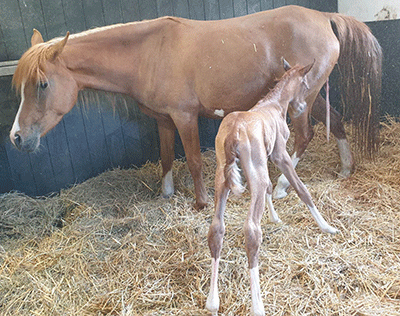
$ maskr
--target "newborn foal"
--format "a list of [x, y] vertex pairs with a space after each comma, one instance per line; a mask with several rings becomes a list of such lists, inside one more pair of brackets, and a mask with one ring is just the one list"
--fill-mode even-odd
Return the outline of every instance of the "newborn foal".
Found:
[[244, 191], [237, 163], [239, 159], [248, 183], [251, 196], [250, 209], [244, 226], [245, 242], [246, 251], [249, 262], [252, 304], [252, 315], [265, 315], [264, 309], [261, 298], [258, 267], [258, 255], [262, 237], [260, 222], [265, 205], [265, 196], [267, 199], [271, 222], [281, 222], [272, 204], [272, 185], [268, 173], [267, 164], [268, 156], [276, 164], [289, 181], [302, 201], [307, 205], [321, 230], [332, 234], [339, 232], [327, 223], [320, 214], [313, 202], [310, 194], [296, 173], [292, 165], [291, 159], [286, 150], [286, 143], [290, 134], [286, 121], [286, 114], [290, 105], [289, 109], [295, 116], [300, 114], [306, 107], [305, 99], [307, 90], [306, 74], [312, 69], [313, 63], [305, 67], [297, 66], [291, 68], [287, 62], [283, 60], [286, 72], [272, 91], [247, 112], [241, 111], [231, 113], [223, 119], [216, 138], [216, 148], [217, 168], [215, 178], [215, 213], [208, 234], [208, 242], [212, 258], [212, 271], [210, 291], [207, 301], [206, 307], [213, 315], [217, 315], [219, 307], [218, 288], [217, 284], [219, 260], [225, 228], [223, 216], [230, 189], [237, 195]]

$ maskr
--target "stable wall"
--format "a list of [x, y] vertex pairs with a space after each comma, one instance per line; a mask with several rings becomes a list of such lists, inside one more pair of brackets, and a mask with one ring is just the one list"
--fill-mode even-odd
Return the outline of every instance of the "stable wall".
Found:
[[347, 15], [353, 16], [360, 20], [365, 22], [392, 19], [396, 19], [400, 18], [400, 0], [382, 0], [378, 1], [374, 0], [360, 0], [356, 1], [352, 0], [338, 0], [338, 12]]

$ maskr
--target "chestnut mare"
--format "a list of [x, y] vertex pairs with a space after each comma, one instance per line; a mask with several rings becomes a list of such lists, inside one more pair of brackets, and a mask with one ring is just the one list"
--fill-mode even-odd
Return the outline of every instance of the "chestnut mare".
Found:
[[249, 111], [232, 112], [223, 119], [216, 138], [216, 151], [217, 167], [215, 177], [215, 213], [208, 234], [208, 242], [212, 259], [212, 271], [210, 292], [207, 300], [206, 307], [213, 315], [217, 315], [219, 307], [218, 288], [218, 269], [225, 227], [224, 222], [224, 213], [229, 192], [240, 194], [243, 190], [237, 161], [240, 161], [249, 189], [251, 197], [250, 207], [244, 227], [245, 241], [245, 246], [249, 264], [252, 305], [252, 315], [260, 316], [265, 314], [260, 291], [258, 261], [259, 248], [262, 242], [261, 219], [265, 206], [265, 196], [267, 199], [271, 222], [281, 222], [272, 204], [272, 185], [268, 173], [268, 156], [277, 165], [293, 187], [303, 202], [307, 205], [321, 230], [328, 233], [337, 233], [338, 231], [327, 223], [320, 214], [313, 202], [310, 194], [305, 186], [296, 174], [290, 157], [286, 150], [286, 144], [289, 137], [289, 129], [286, 122], [286, 115], [289, 106], [294, 117], [300, 115], [306, 108], [305, 95], [309, 93], [306, 74], [312, 69], [313, 63], [305, 67], [296, 66], [291, 69], [285, 60], [284, 66], [287, 71], [273, 89]]
[[[202, 177], [202, 167], [198, 129], [198, 115], [219, 119], [234, 110], [248, 110], [274, 86], [275, 80], [283, 74], [280, 59], [284, 55], [291, 64], [308, 64], [315, 58], [315, 63], [308, 77], [310, 92], [306, 100], [308, 106], [302, 115], [292, 118], [295, 134], [293, 164], [297, 162], [314, 134], [309, 120], [311, 115], [320, 121], [325, 121], [325, 101], [319, 93], [337, 61], [346, 81], [344, 85], [351, 93], [345, 94], [355, 100], [345, 99], [347, 115], [353, 122], [361, 127], [360, 142], [370, 149], [375, 146], [377, 121], [376, 102], [380, 92], [381, 48], [366, 25], [352, 18], [333, 13], [324, 13], [296, 6], [289, 6], [236, 18], [216, 21], [195, 21], [182, 18], [166, 17], [153, 20], [108, 26], [44, 42], [39, 32], [35, 30], [31, 40], [32, 45], [20, 60], [13, 78], [13, 84], [21, 95], [21, 103], [10, 134], [11, 142], [20, 150], [33, 151], [38, 148], [41, 137], [51, 130], [76, 103], [78, 91], [87, 88], [109, 91], [128, 95], [134, 98], [144, 112], [157, 120], [160, 139], [160, 153], [163, 172], [162, 190], [164, 197], [174, 193], [171, 169], [174, 157], [174, 137], [176, 128], [181, 137], [195, 188], [196, 205], [199, 209], [207, 204], [208, 198]], [[338, 140], [343, 175], [348, 177], [353, 167], [353, 160], [339, 113], [331, 109], [330, 114], [332, 131]], [[284, 177], [279, 179], [277, 196], [283, 196], [288, 185]]]

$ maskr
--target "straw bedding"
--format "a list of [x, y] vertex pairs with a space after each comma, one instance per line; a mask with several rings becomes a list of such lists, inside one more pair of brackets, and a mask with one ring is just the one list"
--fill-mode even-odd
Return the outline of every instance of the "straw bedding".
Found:
[[[213, 181], [215, 166], [215, 153], [207, 150], [203, 155], [205, 181], [211, 200], [210, 206], [201, 212], [193, 210], [193, 184], [185, 162], [180, 160], [174, 163], [174, 177], [177, 193], [170, 199], [160, 198], [160, 164], [148, 164], [139, 169], [109, 171], [51, 197], [34, 199], [18, 193], [0, 195], [0, 315], [208, 315], [204, 308], [209, 288], [210, 260], [206, 237], [213, 210]], [[389, 117], [382, 125], [382, 149], [374, 161], [360, 161], [354, 174], [348, 179], [337, 179], [340, 162], [334, 140], [327, 144], [324, 136], [325, 130], [321, 125], [316, 125], [316, 134], [297, 170], [309, 189], [317, 206], [327, 221], [340, 230], [340, 234], [333, 236], [321, 233], [306, 207], [292, 190], [286, 198], [274, 202], [283, 224], [269, 224], [267, 212], [262, 223], [264, 237], [260, 255], [260, 274], [262, 295], [267, 315], [400, 315], [400, 123]], [[239, 198], [229, 198], [226, 214], [226, 233], [220, 268], [220, 315], [248, 315], [251, 301], [242, 227], [249, 204], [249, 196], [247, 191]], [[275, 182], [279, 172], [271, 165], [271, 176]]]

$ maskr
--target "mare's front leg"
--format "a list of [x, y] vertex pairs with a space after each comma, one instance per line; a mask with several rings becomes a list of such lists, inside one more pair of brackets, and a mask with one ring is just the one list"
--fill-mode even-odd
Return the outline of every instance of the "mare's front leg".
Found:
[[171, 116], [179, 132], [183, 145], [189, 169], [191, 173], [194, 183], [196, 199], [195, 209], [199, 209], [204, 208], [208, 202], [208, 196], [205, 187], [202, 174], [202, 165], [198, 127], [198, 116], [190, 113], [183, 112], [179, 112]]
[[[297, 164], [314, 135], [313, 129], [310, 122], [309, 117], [309, 113], [310, 109], [308, 107], [302, 114], [295, 118], [291, 117], [295, 135], [295, 138], [293, 154], [291, 158], [293, 168], [296, 168]], [[275, 199], [283, 198], [287, 195], [286, 191], [290, 185], [290, 183], [283, 173], [278, 179], [277, 184], [274, 190], [273, 195]]]
[[[339, 175], [347, 179], [355, 169], [353, 155], [351, 151], [350, 146], [347, 140], [345, 130], [343, 124], [341, 120], [341, 116], [336, 110], [331, 107], [330, 110], [331, 131], [334, 135], [336, 137], [341, 161], [341, 170]], [[326, 102], [324, 98], [319, 94], [318, 95], [313, 106], [311, 114], [315, 119], [326, 124]]]
[[213, 316], [217, 315], [219, 307], [218, 284], [218, 272], [220, 256], [223, 241], [223, 237], [225, 232], [224, 218], [223, 218], [229, 191], [225, 184], [224, 172], [224, 168], [220, 163], [217, 167], [215, 178], [215, 212], [208, 234], [208, 244], [211, 254], [212, 259], [211, 270], [211, 274], [210, 291], [206, 303], [207, 310], [210, 311]]
[[163, 197], [170, 197], [174, 192], [174, 187], [172, 171], [172, 167], [175, 154], [174, 150], [175, 142], [175, 130], [176, 128], [172, 120], [168, 121], [164, 120], [157, 120], [160, 142], [160, 153], [162, 169], [162, 193]]
[[319, 212], [317, 208], [314, 204], [311, 196], [305, 185], [303, 183], [298, 176], [294, 168], [290, 157], [286, 150], [286, 142], [282, 140], [276, 146], [271, 156], [271, 160], [275, 163], [285, 176], [296, 192], [302, 201], [306, 204], [321, 230], [325, 232], [333, 234], [338, 233], [338, 230], [328, 224]]

